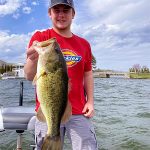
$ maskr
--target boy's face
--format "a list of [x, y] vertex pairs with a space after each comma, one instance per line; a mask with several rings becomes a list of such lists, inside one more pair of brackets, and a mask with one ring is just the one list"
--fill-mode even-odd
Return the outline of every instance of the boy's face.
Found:
[[52, 21], [54, 28], [58, 28], [56, 29], [60, 30], [70, 29], [71, 24], [75, 14], [72, 8], [68, 6], [64, 5], [60, 4], [62, 5], [57, 5], [53, 7], [49, 10], [49, 15]]

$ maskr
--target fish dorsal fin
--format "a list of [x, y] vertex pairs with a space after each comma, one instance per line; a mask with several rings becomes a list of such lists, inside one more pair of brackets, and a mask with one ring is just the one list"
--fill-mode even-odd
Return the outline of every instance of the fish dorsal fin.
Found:
[[39, 76], [37, 76], [37, 73], [35, 76], [33, 80], [32, 84], [35, 85], [38, 79], [42, 76], [46, 75], [48, 73], [44, 70], [41, 71]]
[[61, 123], [66, 123], [68, 121], [72, 114], [72, 107], [68, 99], [67, 104], [67, 105], [64, 113], [61, 120]]

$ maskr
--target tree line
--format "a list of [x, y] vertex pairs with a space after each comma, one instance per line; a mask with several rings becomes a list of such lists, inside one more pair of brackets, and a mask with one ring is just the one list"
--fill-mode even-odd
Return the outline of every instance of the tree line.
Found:
[[146, 66], [141, 66], [138, 64], [134, 64], [132, 68], [129, 68], [129, 72], [132, 73], [132, 72], [135, 73], [150, 73], [150, 69]]
[[92, 67], [94, 71], [96, 68], [96, 59], [94, 55], [92, 53]]
[[2, 74], [6, 72], [12, 72], [12, 71], [14, 67], [13, 65], [3, 65], [1, 66], [0, 67], [0, 74]]

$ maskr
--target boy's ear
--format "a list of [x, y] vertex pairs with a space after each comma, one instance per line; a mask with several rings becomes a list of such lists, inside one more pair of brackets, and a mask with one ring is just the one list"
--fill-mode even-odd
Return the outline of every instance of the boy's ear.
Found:
[[75, 15], [75, 13], [76, 12], [72, 11], [72, 19], [74, 19]]
[[51, 9], [49, 9], [48, 12], [48, 16], [51, 17]]

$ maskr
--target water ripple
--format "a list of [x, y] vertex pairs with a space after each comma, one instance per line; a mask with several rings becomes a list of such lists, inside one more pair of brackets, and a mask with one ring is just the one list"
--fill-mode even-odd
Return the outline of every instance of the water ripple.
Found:
[[[116, 78], [103, 79], [101, 78], [94, 79], [95, 83], [94, 97], [95, 101], [95, 115], [92, 120], [95, 126], [97, 140], [101, 150], [150, 150], [150, 88], [150, 80], [139, 80]], [[20, 80], [0, 80], [0, 104], [7, 106], [14, 106], [18, 105], [19, 97]], [[8, 131], [0, 133], [1, 138], [0, 143], [0, 150], [3, 149], [11, 150], [15, 149], [16, 145], [16, 138], [17, 136], [15, 132]], [[29, 106], [35, 106], [35, 101], [34, 86], [28, 81], [24, 81], [24, 105]], [[24, 134], [24, 149], [28, 150], [30, 145], [33, 141], [33, 134], [26, 132]], [[71, 150], [68, 139], [65, 142], [65, 150]]]

